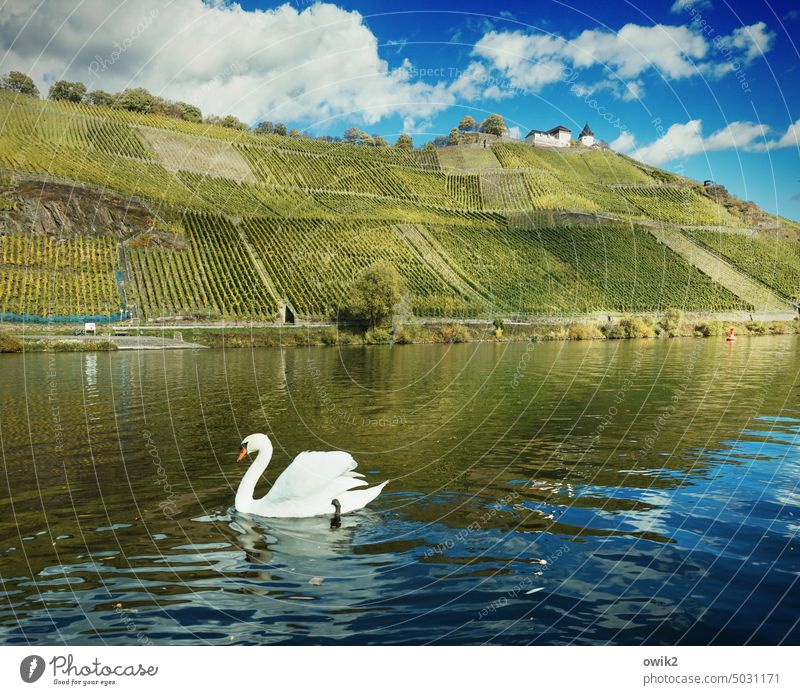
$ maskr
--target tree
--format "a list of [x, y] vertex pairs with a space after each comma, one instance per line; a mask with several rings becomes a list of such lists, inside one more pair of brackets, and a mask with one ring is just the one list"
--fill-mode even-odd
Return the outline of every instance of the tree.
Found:
[[375, 134], [371, 136], [373, 141], [373, 146], [378, 147], [386, 147], [389, 145], [386, 141], [380, 134]]
[[111, 106], [114, 101], [114, 97], [108, 92], [101, 90], [96, 90], [86, 94], [85, 101], [88, 103], [97, 106]]
[[480, 131], [484, 133], [502, 136], [507, 130], [504, 118], [498, 114], [491, 114], [480, 124]]
[[477, 126], [475, 119], [470, 115], [465, 115], [461, 120], [458, 125], [458, 129], [462, 132], [474, 131]]
[[32, 79], [27, 75], [18, 71], [11, 71], [0, 79], [0, 89], [10, 91], [17, 92], [28, 96], [39, 97], [39, 91]]
[[301, 133], [300, 132], [297, 128], [293, 128], [289, 131], [288, 136], [294, 138], [298, 138], [302, 137]]
[[121, 94], [116, 95], [114, 102], [114, 106], [126, 110], [139, 113], [152, 113], [156, 106], [157, 102], [156, 98], [147, 90], [141, 87], [125, 89]]
[[254, 132], [258, 134], [271, 134], [274, 132], [273, 123], [270, 121], [260, 121], [257, 125]]
[[434, 148], [440, 148], [445, 147], [449, 145], [449, 138], [446, 136], [439, 135], [441, 136], [436, 136], [432, 142]]
[[276, 135], [285, 136], [287, 135], [287, 130], [286, 126], [282, 123], [276, 123], [274, 127], [274, 132]]
[[247, 125], [236, 117], [232, 115], [226, 115], [220, 120], [219, 125], [225, 128], [229, 128], [239, 130], [247, 130], [249, 129]]
[[448, 141], [448, 145], [454, 146], [459, 144], [460, 138], [460, 133], [458, 128], [452, 128], [449, 134]]
[[427, 142], [423, 148], [425, 150], [426, 150], [430, 151], [435, 149], [433, 143], [429, 141], [428, 144]]
[[398, 138], [394, 146], [399, 149], [409, 150], [413, 149], [413, 142], [411, 138], [407, 133], [402, 133]]
[[202, 123], [202, 113], [198, 106], [183, 102], [177, 102], [175, 105], [179, 111], [181, 119], [192, 123]]
[[392, 265], [384, 261], [379, 261], [370, 266], [363, 271], [354, 284], [346, 301], [345, 313], [354, 319], [367, 320], [372, 327], [384, 324], [391, 315], [394, 308], [399, 302], [405, 290], [405, 285], [403, 279]]
[[77, 103], [82, 101], [86, 93], [86, 86], [81, 82], [71, 82], [63, 80], [58, 80], [50, 88], [48, 94], [48, 99], [55, 100], [66, 100]]
[[360, 144], [361, 139], [362, 135], [362, 131], [355, 127], [351, 127], [346, 129], [343, 135], [343, 139], [346, 143], [354, 145]]

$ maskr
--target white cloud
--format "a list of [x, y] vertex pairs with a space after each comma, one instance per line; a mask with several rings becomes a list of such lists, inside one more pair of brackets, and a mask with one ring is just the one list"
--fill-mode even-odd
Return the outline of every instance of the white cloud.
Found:
[[392, 70], [379, 54], [377, 40], [360, 15], [329, 4], [313, 4], [299, 11], [287, 3], [273, 10], [246, 11], [237, 4], [196, 0], [139, 0], [136, 4], [119, 0], [86, 0], [78, 4], [55, 2], [35, 5], [24, 0], [9, 0], [0, 15], [0, 43], [8, 50], [0, 63], [0, 72], [18, 68], [30, 74], [43, 87], [46, 78], [83, 80], [89, 87], [114, 91], [139, 84], [164, 97], [196, 103], [206, 113], [232, 113], [251, 123], [261, 118], [290, 121], [320, 121], [341, 116], [369, 124], [389, 115], [427, 119], [454, 101], [445, 84], [411, 80], [406, 70]]
[[745, 62], [749, 62], [769, 51], [776, 35], [767, 29], [767, 25], [762, 21], [735, 29], [730, 36], [722, 37], [716, 42], [721, 48], [739, 52]]
[[508, 129], [508, 135], [513, 138], [517, 139], [521, 139], [522, 135], [521, 130], [518, 126], [510, 126]]
[[687, 11], [693, 8], [698, 11], [711, 9], [712, 5], [711, 0], [676, 0], [671, 7], [671, 12], [677, 14]]
[[787, 130], [776, 144], [776, 147], [796, 147], [800, 146], [800, 119], [799, 119], [789, 126]]
[[764, 148], [764, 139], [770, 131], [769, 126], [748, 122], [732, 122], [707, 137], [702, 136], [702, 119], [695, 119], [682, 124], [676, 123], [669, 127], [665, 134], [650, 144], [640, 147], [633, 152], [632, 157], [654, 165], [659, 165], [673, 160], [685, 158], [700, 153], [730, 149], [742, 149], [748, 151], [756, 151]]
[[760, 143], [752, 149], [760, 151], [788, 148], [800, 148], [800, 119], [788, 126], [787, 130], [778, 139]]
[[666, 77], [676, 79], [696, 74], [697, 69], [693, 61], [704, 58], [708, 50], [707, 42], [689, 27], [660, 25], [646, 26], [627, 24], [615, 33], [599, 30], [588, 30], [581, 33], [575, 40], [568, 43], [567, 55], [575, 67], [589, 67], [599, 63], [612, 70], [622, 79], [636, 77], [651, 69], [656, 69]]
[[[641, 99], [644, 94], [643, 76], [655, 70], [664, 80], [679, 80], [698, 75], [720, 77], [730, 72], [732, 63], [747, 63], [771, 49], [775, 38], [763, 21], [741, 27], [728, 36], [718, 36], [712, 45], [699, 26], [693, 23], [679, 26], [661, 25], [645, 26], [629, 23], [616, 32], [599, 29], [586, 30], [570, 40], [558, 35], [517, 30], [486, 32], [475, 46], [472, 54], [508, 80], [511, 89], [528, 89], [536, 91], [550, 84], [564, 80], [585, 94], [600, 89], [609, 89], [616, 98], [623, 100]], [[600, 67], [605, 73], [603, 78], [588, 86], [576, 82], [576, 76], [582, 71]]]
[[619, 152], [628, 153], [634, 149], [636, 144], [635, 136], [631, 132], [624, 131], [614, 140], [609, 145], [609, 147], [614, 150]]
[[611, 79], [604, 79], [589, 85], [576, 83], [571, 88], [574, 93], [580, 98], [592, 95], [599, 91], [604, 90], [610, 91], [615, 97], [623, 101], [630, 101], [639, 100], [643, 98], [645, 94], [645, 86], [643, 80], [638, 79], [625, 82]]

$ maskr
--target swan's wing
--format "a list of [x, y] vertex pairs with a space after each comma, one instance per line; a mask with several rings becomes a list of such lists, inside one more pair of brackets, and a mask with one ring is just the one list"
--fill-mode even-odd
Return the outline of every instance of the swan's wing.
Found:
[[366, 484], [358, 473], [352, 473], [358, 464], [349, 453], [340, 451], [320, 452], [305, 451], [299, 454], [275, 481], [268, 496], [272, 502], [287, 499], [307, 498], [319, 493], [327, 488], [339, 478], [344, 478], [343, 483], [347, 483], [352, 478], [352, 485], [346, 484], [342, 486], [343, 490]]

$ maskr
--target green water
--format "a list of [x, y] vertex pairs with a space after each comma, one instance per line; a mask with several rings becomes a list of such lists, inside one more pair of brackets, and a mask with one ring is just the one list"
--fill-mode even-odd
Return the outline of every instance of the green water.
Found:
[[[798, 643], [798, 471], [798, 338], [786, 336], [739, 340], [733, 347], [718, 339], [239, 350], [0, 356], [0, 443], [4, 470], [0, 506], [0, 639], [7, 643], [541, 643], [545, 644]], [[353, 454], [369, 481], [392, 481], [368, 510], [346, 517], [342, 528], [331, 530], [327, 518], [275, 522], [238, 515], [231, 507], [244, 467], [235, 463], [238, 443], [250, 432], [267, 432], [277, 449], [262, 490], [298, 452], [308, 449], [345, 449]]]

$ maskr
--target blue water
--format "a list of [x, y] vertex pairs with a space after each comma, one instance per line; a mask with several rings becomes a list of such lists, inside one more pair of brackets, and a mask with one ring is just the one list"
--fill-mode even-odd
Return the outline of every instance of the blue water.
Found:
[[[742, 339], [732, 348], [712, 339], [525, 345], [475, 345], [5, 356], [0, 361], [0, 437], [4, 468], [0, 534], [0, 641], [10, 644], [266, 644], [799, 644], [800, 612], [798, 545], [800, 450], [797, 337]], [[393, 480], [369, 509], [345, 517], [341, 529], [331, 529], [328, 518], [270, 521], [235, 513], [231, 502], [244, 469], [234, 463], [239, 440], [251, 431], [267, 431], [276, 443], [276, 459], [267, 472], [263, 491], [298, 450], [339, 448], [352, 451], [369, 480]]]

